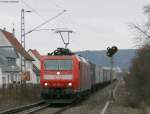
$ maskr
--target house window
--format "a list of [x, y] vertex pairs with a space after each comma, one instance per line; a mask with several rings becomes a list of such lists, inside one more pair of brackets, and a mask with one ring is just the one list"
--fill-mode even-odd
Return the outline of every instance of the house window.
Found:
[[15, 65], [16, 63], [16, 58], [7, 57], [8, 65]]

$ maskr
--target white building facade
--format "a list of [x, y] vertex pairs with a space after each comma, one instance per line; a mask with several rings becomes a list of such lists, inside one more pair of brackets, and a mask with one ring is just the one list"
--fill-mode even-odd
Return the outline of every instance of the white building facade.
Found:
[[37, 83], [40, 83], [40, 55], [38, 51], [34, 49], [35, 50], [31, 50], [31, 48], [28, 52], [30, 55], [34, 60], [33, 62], [32, 60], [33, 66], [33, 70], [35, 75], [36, 73], [36, 77]]
[[[34, 83], [36, 82], [35, 77], [36, 77], [34, 72], [33, 71], [33, 66], [32, 61], [34, 60], [25, 50], [21, 45], [17, 39], [15, 38], [13, 34], [4, 30], [0, 30], [0, 87], [6, 86], [10, 84], [20, 84], [23, 80], [27, 82], [28, 83]], [[29, 76], [28, 80], [24, 80], [23, 76], [22, 78], [22, 73], [24, 72], [28, 72]], [[21, 68], [21, 56], [25, 62], [25, 67], [23, 68]]]

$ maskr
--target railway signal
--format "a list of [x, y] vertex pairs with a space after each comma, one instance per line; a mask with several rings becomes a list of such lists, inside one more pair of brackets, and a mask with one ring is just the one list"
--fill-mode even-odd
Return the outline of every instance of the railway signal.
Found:
[[113, 48], [108, 47], [107, 50], [107, 55], [108, 57], [112, 57], [118, 50], [119, 49], [115, 46], [111, 47]]
[[[110, 62], [111, 70], [111, 75], [110, 79], [111, 77], [110, 81], [111, 79], [111, 85], [113, 80], [113, 75], [112, 74], [113, 74], [114, 60], [113, 56], [118, 50], [119, 49], [115, 46], [110, 47], [112, 48], [108, 47], [107, 50], [107, 56], [110, 57]], [[114, 100], [113, 89], [111, 86], [110, 91], [110, 100], [113, 101]]]

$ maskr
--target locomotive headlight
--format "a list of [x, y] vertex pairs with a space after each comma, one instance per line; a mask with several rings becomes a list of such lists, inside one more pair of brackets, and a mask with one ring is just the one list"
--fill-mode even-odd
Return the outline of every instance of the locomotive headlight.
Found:
[[58, 75], [60, 75], [60, 72], [55, 73]]
[[72, 86], [72, 83], [70, 82], [69, 81], [68, 86]]
[[48, 86], [48, 83], [46, 82], [43, 84], [46, 86]]

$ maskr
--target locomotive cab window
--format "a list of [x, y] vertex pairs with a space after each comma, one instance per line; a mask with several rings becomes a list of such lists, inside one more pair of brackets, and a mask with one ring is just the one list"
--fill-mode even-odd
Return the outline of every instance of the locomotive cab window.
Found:
[[72, 70], [72, 60], [46, 60], [44, 64], [45, 71], [46, 70]]

